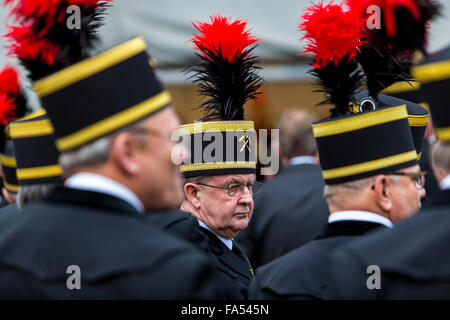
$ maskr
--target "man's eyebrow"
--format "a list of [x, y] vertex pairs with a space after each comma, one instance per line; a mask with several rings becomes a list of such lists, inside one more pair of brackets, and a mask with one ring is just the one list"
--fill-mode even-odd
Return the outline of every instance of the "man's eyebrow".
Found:
[[[243, 182], [244, 181], [237, 179], [239, 178], [232, 177], [227, 179], [224, 182], [224, 184], [229, 184], [233, 183], [234, 184], [247, 184]], [[250, 179], [248, 183], [253, 183], [251, 184], [255, 183], [256, 179], [257, 178], [254, 178]]]
[[242, 184], [243, 182], [238, 179], [234, 177], [232, 177], [227, 179], [223, 182], [226, 184], [231, 183], [238, 184]]

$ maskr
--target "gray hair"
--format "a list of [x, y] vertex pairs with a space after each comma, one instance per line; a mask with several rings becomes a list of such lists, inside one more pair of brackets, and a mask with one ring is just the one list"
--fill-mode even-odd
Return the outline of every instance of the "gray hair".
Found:
[[349, 193], [353, 193], [360, 191], [366, 187], [370, 184], [374, 182], [375, 177], [370, 177], [343, 183], [330, 185], [325, 185], [323, 194], [328, 204], [337, 208], [342, 208], [344, 201], [349, 200]]
[[73, 151], [67, 152], [62, 153], [59, 158], [59, 163], [63, 170], [65, 176], [69, 176], [77, 167], [84, 166], [97, 166], [105, 163], [108, 159], [109, 147], [112, 140], [115, 135], [107, 135], [109, 136], [102, 137]]
[[317, 149], [316, 142], [313, 133], [311, 124], [317, 120], [316, 116], [312, 113], [306, 110], [298, 109], [288, 109], [282, 113], [278, 122], [278, 127], [280, 130], [280, 147], [282, 152], [286, 157], [291, 158], [304, 155], [314, 156]]
[[[66, 177], [70, 176], [75, 169], [79, 167], [83, 167], [87, 166], [92, 167], [99, 166], [106, 163], [108, 159], [110, 144], [117, 135], [123, 132], [132, 132], [136, 130], [139, 122], [125, 127], [116, 132], [110, 134], [95, 140], [75, 150], [62, 153], [59, 158], [59, 163], [63, 170], [65, 178]], [[139, 142], [143, 145], [145, 145], [145, 140], [139, 138]]]
[[[373, 184], [377, 176], [372, 176], [370, 177], [356, 180], [339, 184], [329, 185], [325, 185], [323, 194], [328, 204], [335, 207], [339, 209], [343, 208], [344, 204], [349, 202], [347, 201], [356, 195], [354, 194], [372, 184]], [[399, 176], [388, 176], [386, 177], [395, 183], [399, 183]]]
[[37, 184], [24, 185], [20, 186], [16, 202], [20, 208], [32, 202], [35, 202], [40, 200], [51, 192], [52, 189], [59, 184], [55, 183], [41, 183]]
[[185, 178], [184, 181], [183, 185], [186, 185], [188, 183], [197, 183], [204, 182], [204, 181], [206, 177], [204, 176], [197, 176], [195, 177]]

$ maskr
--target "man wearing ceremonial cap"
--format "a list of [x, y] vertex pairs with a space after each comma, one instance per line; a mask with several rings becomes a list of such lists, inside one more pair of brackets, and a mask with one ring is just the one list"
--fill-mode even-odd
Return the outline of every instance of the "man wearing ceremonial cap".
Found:
[[[27, 100], [20, 84], [19, 73], [14, 67], [6, 66], [0, 72], [0, 157], [0, 161], [2, 168], [2, 194], [8, 204], [16, 204], [17, 196], [19, 189], [16, 173], [17, 164], [14, 149], [9, 132], [9, 123], [25, 115], [28, 110]], [[15, 210], [16, 206], [8, 206], [8, 210]]]
[[[22, 299], [219, 299], [227, 297], [226, 287], [212, 285], [219, 279], [218, 272], [204, 255], [186, 242], [156, 228], [146, 218], [146, 214], [179, 206], [182, 199], [181, 180], [177, 167], [170, 160], [171, 149], [176, 144], [170, 141], [171, 133], [179, 124], [168, 93], [156, 78], [149, 61], [144, 39], [136, 38], [92, 57], [87, 56], [87, 51], [94, 43], [95, 28], [105, 7], [102, 1], [74, 1], [79, 5], [83, 2], [83, 27], [75, 33], [67, 29], [65, 13], [68, 5], [73, 4], [71, 0], [62, 0], [55, 11], [55, 1], [42, 1], [38, 7], [30, 1], [19, 1], [13, 11], [25, 25], [25, 30], [14, 29], [10, 36], [15, 41], [12, 50], [30, 70], [35, 89], [53, 126], [57, 149], [61, 153], [60, 160], [66, 176], [65, 187], [56, 187], [43, 201], [26, 205], [14, 221], [13, 229], [7, 221], [0, 223], [0, 298]], [[42, 51], [30, 50], [29, 43], [44, 44]], [[36, 37], [45, 35], [45, 41]], [[42, 10], [46, 6], [53, 10]]]
[[[450, 86], [450, 46], [432, 55], [420, 65], [414, 68], [413, 72], [422, 85], [422, 89], [431, 109], [437, 142], [431, 149], [431, 162], [434, 174], [440, 187], [441, 192], [432, 197], [429, 205], [432, 206], [437, 203], [441, 203], [439, 199], [449, 199], [448, 194], [450, 187], [450, 180], [449, 176], [450, 172], [449, 159], [448, 154], [450, 138], [450, 126], [448, 109], [448, 89]], [[447, 191], [447, 196], [444, 195]]]
[[4, 150], [0, 156], [0, 160], [2, 167], [2, 194], [7, 203], [6, 206], [9, 204], [15, 204], [17, 199], [17, 195], [19, 188], [17, 179], [16, 174], [16, 163], [13, 146], [10, 140], [6, 145]]
[[[307, 9], [300, 26], [307, 34], [306, 39], [314, 44], [307, 48], [315, 54], [313, 72], [319, 79], [323, 89], [328, 94], [326, 102], [334, 104], [331, 118], [313, 124], [313, 130], [318, 148], [323, 177], [325, 182], [324, 195], [330, 212], [328, 223], [317, 238], [311, 242], [257, 269], [256, 275], [249, 288], [249, 299], [331, 299], [335, 282], [331, 271], [334, 267], [329, 261], [329, 256], [337, 247], [350, 242], [357, 242], [372, 231], [392, 228], [396, 224], [414, 214], [420, 208], [420, 200], [424, 195], [424, 175], [417, 164], [417, 154], [405, 104], [385, 98], [359, 99], [353, 92], [360, 87], [363, 76], [355, 60], [359, 51], [355, 48], [359, 45], [360, 29], [352, 12], [343, 11], [342, 5], [320, 3]], [[328, 34], [310, 32], [315, 20], [331, 21], [331, 14], [333, 23], [327, 25]], [[331, 39], [342, 44], [331, 52], [322, 50]], [[341, 37], [347, 37], [353, 33], [353, 40], [340, 39], [342, 27], [349, 32]], [[418, 144], [423, 141], [423, 136], [417, 133]], [[324, 51], [330, 58], [323, 58]]]
[[[431, 56], [413, 70], [414, 75], [420, 82], [430, 108], [438, 140], [431, 148], [431, 161], [434, 173], [441, 189], [437, 194], [433, 195], [422, 211], [390, 232], [382, 232], [368, 237], [359, 243], [346, 246], [336, 252], [332, 257], [333, 265], [337, 267], [333, 272], [337, 281], [336, 290], [333, 295], [337, 299], [450, 299], [450, 262], [447, 245], [450, 240], [450, 118], [450, 109], [448, 104], [450, 88], [450, 49]], [[380, 272], [378, 276], [381, 286], [376, 290], [369, 290], [366, 284], [368, 276], [364, 269], [370, 265], [378, 265]]]
[[162, 216], [159, 222], [164, 228], [192, 241], [198, 247], [206, 251], [227, 283], [231, 284], [239, 293], [241, 298], [247, 298], [247, 288], [253, 276], [253, 270], [248, 258], [233, 238], [248, 225], [254, 208], [252, 195], [257, 192], [256, 171], [256, 134], [253, 122], [244, 120], [244, 102], [255, 98], [256, 91], [261, 85], [261, 80], [256, 71], [256, 58], [252, 54], [253, 48], [246, 48], [259, 40], [252, 37], [249, 31], [245, 30], [247, 22], [215, 15], [211, 17], [211, 23], [199, 23], [193, 25], [201, 32], [191, 40], [198, 51], [196, 64], [189, 69], [195, 73], [195, 82], [199, 85], [201, 94], [208, 98], [199, 108], [204, 110], [205, 116], [202, 121], [180, 126], [179, 135], [190, 150], [190, 155], [180, 166], [185, 178], [184, 190], [185, 198], [181, 208], [184, 212], [170, 218]]
[[56, 148], [53, 128], [43, 109], [41, 109], [36, 112], [10, 124], [8, 129], [14, 146], [17, 167], [16, 173], [19, 186], [18, 198], [18, 204], [20, 208], [29, 203], [40, 200], [44, 197], [56, 186], [62, 184], [62, 169], [58, 162], [58, 158], [59, 154]]

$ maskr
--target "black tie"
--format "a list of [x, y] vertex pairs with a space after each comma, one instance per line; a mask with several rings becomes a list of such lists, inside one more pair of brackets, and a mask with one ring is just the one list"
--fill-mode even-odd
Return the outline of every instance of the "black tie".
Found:
[[252, 275], [254, 276], [254, 271], [248, 258], [246, 255], [237, 243], [238, 242], [233, 241], [233, 245], [232, 250], [235, 254], [249, 266], [249, 270]]

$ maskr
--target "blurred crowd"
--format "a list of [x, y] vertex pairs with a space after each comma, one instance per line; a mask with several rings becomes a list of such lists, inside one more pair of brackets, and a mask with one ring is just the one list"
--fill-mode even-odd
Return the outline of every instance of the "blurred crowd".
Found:
[[[431, 54], [426, 49], [429, 22], [439, 14], [439, 3], [425, 0], [393, 1], [374, 0], [312, 3], [301, 17], [299, 29], [313, 60], [310, 71], [324, 95], [324, 104], [331, 106], [329, 118], [321, 119], [301, 106], [285, 110], [278, 119], [279, 140], [272, 140], [272, 154], [281, 164], [279, 172], [267, 176], [258, 163], [259, 135], [252, 120], [246, 119], [244, 105], [257, 97], [263, 83], [254, 49], [260, 40], [253, 36], [246, 20], [213, 15], [209, 21], [197, 22], [191, 42], [197, 59], [187, 68], [204, 101], [198, 106], [204, 117], [193, 123], [181, 125], [169, 93], [156, 75], [146, 42], [139, 36], [96, 55], [90, 55], [98, 40], [97, 30], [113, 2], [94, 0], [8, 0], [3, 5], [15, 19], [6, 36], [9, 56], [17, 59], [25, 72], [6, 65], [0, 72], [0, 100], [2, 191], [0, 214], [0, 299], [164, 299], [168, 300], [341, 299], [450, 299], [450, 262], [447, 245], [450, 237], [450, 47]], [[41, 106], [30, 105], [23, 83], [24, 77], [30, 79]], [[375, 5], [380, 9], [379, 16], [367, 9]]]

